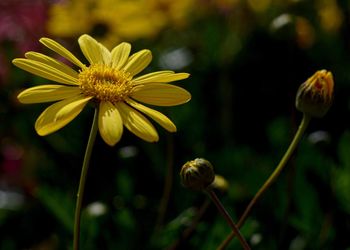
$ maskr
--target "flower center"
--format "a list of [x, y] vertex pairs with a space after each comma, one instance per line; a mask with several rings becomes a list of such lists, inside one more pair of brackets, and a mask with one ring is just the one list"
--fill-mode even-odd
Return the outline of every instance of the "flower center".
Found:
[[113, 103], [124, 101], [132, 93], [133, 87], [130, 74], [122, 70], [117, 70], [108, 66], [99, 64], [94, 64], [84, 69], [79, 73], [78, 80], [83, 94], [87, 96], [92, 96], [100, 101], [109, 101]]

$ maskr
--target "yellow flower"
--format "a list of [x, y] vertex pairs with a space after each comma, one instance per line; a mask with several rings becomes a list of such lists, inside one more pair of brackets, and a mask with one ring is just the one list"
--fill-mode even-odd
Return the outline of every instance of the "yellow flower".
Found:
[[[108, 48], [111, 48], [121, 41], [134, 41], [138, 39], [151, 39], [155, 37], [167, 28], [184, 28], [193, 17], [193, 9], [198, 7], [196, 5], [196, 0], [179, 0], [175, 1], [169, 0], [134, 0], [130, 1], [120, 0], [100, 0], [96, 1], [86, 0], [67, 0], [63, 1], [57, 1], [50, 5], [46, 27], [48, 33], [52, 36], [63, 38], [72, 38], [76, 37], [82, 33], [90, 33]], [[127, 21], [128, 25], [124, 25]]]
[[333, 76], [331, 72], [326, 70], [319, 70], [313, 75], [304, 82], [299, 88], [296, 97], [296, 106], [298, 110], [313, 117], [322, 117], [326, 114], [330, 107], [333, 101], [333, 93], [334, 85]]
[[185, 27], [193, 16], [193, 11], [199, 7], [196, 4], [196, 0], [179, 0], [175, 1], [171, 0], [148, 0], [144, 2], [149, 6], [151, 14], [159, 16], [158, 21], [162, 23], [164, 27], [168, 26], [172, 28], [181, 28]]
[[[48, 19], [46, 23], [46, 29], [50, 35], [61, 37], [77, 37], [83, 33], [89, 33], [89, 32], [94, 24], [92, 20], [90, 11], [89, 11], [87, 1], [58, 1], [50, 5], [48, 12]], [[75, 15], [71, 15], [72, 12]]]
[[338, 32], [342, 25], [344, 21], [344, 13], [342, 9], [338, 6], [337, 1], [333, 0], [320, 0], [317, 5], [318, 15], [320, 20], [320, 24], [323, 29], [327, 32], [334, 33]]
[[78, 39], [81, 50], [91, 65], [86, 66], [70, 52], [57, 42], [48, 38], [43, 38], [39, 41], [50, 49], [62, 56], [80, 68], [78, 72], [59, 61], [43, 54], [35, 52], [27, 52], [24, 58], [13, 59], [13, 63], [20, 68], [34, 74], [59, 83], [55, 84], [37, 86], [25, 90], [18, 95], [19, 102], [27, 104], [59, 101], [45, 109], [35, 122], [35, 129], [39, 135], [44, 136], [59, 130], [75, 118], [90, 100], [97, 103], [99, 108], [98, 121], [99, 132], [104, 141], [111, 146], [116, 144], [121, 138], [123, 131], [123, 125], [137, 136], [148, 142], [154, 142], [158, 140], [158, 134], [155, 128], [143, 114], [148, 116], [168, 131], [175, 132], [176, 128], [170, 119], [161, 113], [141, 104], [140, 102], [152, 105], [163, 106], [173, 106], [188, 102], [191, 98], [190, 93], [179, 87], [167, 83], [188, 78], [189, 74], [185, 73], [176, 73], [167, 70], [150, 73], [140, 76], [135, 76], [148, 66], [152, 59], [151, 51], [145, 49], [130, 55], [131, 45], [124, 42], [115, 47], [111, 52], [91, 37], [85, 34]]
[[[97, 1], [85, 0], [69, 0], [65, 1], [58, 1], [50, 6], [47, 27], [48, 33], [56, 37], [62, 37], [69, 38], [76, 37], [82, 33], [88, 33], [93, 35], [108, 48], [112, 48], [121, 41], [133, 41], [142, 38], [148, 39], [153, 37], [158, 34], [161, 30], [165, 28], [167, 21], [171, 16], [166, 13], [160, 12], [155, 10], [149, 0], [135, 0], [131, 1], [119, 0], [101, 0]], [[180, 4], [176, 2], [177, 7]], [[124, 25], [127, 21], [128, 25]], [[183, 11], [178, 12], [183, 14]]]

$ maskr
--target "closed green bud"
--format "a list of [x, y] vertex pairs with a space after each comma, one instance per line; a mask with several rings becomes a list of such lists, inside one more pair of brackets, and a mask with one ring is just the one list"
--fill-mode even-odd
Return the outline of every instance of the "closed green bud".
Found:
[[187, 162], [183, 165], [181, 170], [180, 173], [181, 180], [183, 185], [188, 188], [195, 190], [203, 190], [206, 188], [214, 181], [215, 175], [213, 167], [210, 162], [202, 158], [197, 158], [195, 159]]
[[312, 117], [322, 117], [326, 114], [330, 107], [333, 101], [333, 95], [334, 83], [332, 73], [329, 71], [323, 70], [319, 70], [299, 87], [296, 97], [296, 108], [300, 111]]

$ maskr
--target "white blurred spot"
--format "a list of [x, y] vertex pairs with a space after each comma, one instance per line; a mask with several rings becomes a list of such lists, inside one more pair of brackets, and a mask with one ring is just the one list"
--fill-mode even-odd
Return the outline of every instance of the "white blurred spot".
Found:
[[160, 56], [159, 63], [162, 68], [165, 68], [173, 70], [179, 70], [189, 65], [193, 60], [192, 54], [191, 53], [188, 49], [184, 48], [179, 48], [166, 52]]
[[100, 202], [94, 202], [90, 204], [89, 204], [86, 209], [89, 215], [92, 216], [97, 217], [103, 215], [107, 212], [107, 208], [106, 205]]
[[136, 156], [138, 153], [138, 149], [136, 147], [132, 146], [127, 146], [120, 148], [118, 153], [121, 158], [130, 158]]
[[0, 190], [0, 209], [3, 209], [14, 210], [21, 206], [24, 202], [24, 196], [20, 193], [13, 191], [4, 190]]
[[292, 16], [289, 14], [282, 14], [274, 19], [271, 24], [271, 29], [274, 31], [278, 30], [291, 23], [292, 21]]
[[258, 233], [256, 233], [252, 235], [250, 241], [252, 246], [253, 245], [257, 245], [261, 242], [262, 238], [262, 235]]
[[330, 142], [330, 134], [328, 132], [319, 130], [321, 131], [316, 131], [310, 134], [308, 137], [309, 142], [313, 144], [321, 143], [326, 142], [326, 143]]

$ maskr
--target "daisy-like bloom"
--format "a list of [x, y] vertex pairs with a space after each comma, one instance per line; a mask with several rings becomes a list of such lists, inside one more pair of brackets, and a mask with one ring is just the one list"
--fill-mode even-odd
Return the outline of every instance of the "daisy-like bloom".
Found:
[[172, 121], [163, 114], [140, 103], [161, 106], [173, 106], [188, 102], [192, 96], [183, 88], [167, 83], [188, 78], [189, 74], [164, 70], [137, 76], [140, 72], [148, 66], [152, 59], [151, 51], [145, 49], [130, 55], [131, 44], [123, 42], [110, 51], [90, 36], [85, 34], [78, 39], [81, 50], [91, 65], [86, 66], [70, 52], [57, 42], [48, 38], [42, 38], [39, 42], [79, 67], [79, 72], [53, 58], [37, 52], [26, 52], [25, 57], [12, 60], [17, 67], [39, 76], [58, 83], [38, 86], [27, 89], [18, 95], [19, 102], [27, 104], [33, 103], [56, 102], [43, 111], [36, 121], [35, 128], [39, 135], [44, 136], [52, 133], [63, 127], [75, 118], [83, 109], [89, 101], [96, 102], [99, 110], [98, 117], [98, 127], [101, 136], [106, 143], [113, 146], [120, 140], [123, 132], [123, 125], [137, 136], [148, 142], [154, 142], [158, 140], [158, 133], [152, 124], [144, 115], [148, 116], [168, 131], [175, 132], [176, 128]]

